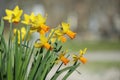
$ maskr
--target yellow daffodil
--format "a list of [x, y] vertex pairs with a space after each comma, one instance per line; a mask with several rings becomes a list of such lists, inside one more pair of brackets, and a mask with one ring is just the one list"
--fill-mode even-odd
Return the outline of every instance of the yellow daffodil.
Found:
[[34, 44], [35, 47], [37, 48], [46, 47], [44, 48], [48, 49], [52, 50], [52, 48], [50, 44], [48, 43], [48, 39], [43, 35], [41, 35], [40, 38], [40, 42]]
[[75, 62], [79, 60], [84, 64], [88, 61], [87, 60], [85, 57], [82, 56], [86, 53], [87, 48], [83, 49], [85, 50], [80, 50], [80, 51], [79, 55], [73, 55], [73, 58]]
[[31, 15], [30, 16], [26, 14], [24, 14], [24, 20], [21, 22], [23, 23], [31, 26], [30, 29], [31, 30], [39, 32], [40, 34], [44, 34], [49, 30], [49, 26], [45, 25], [46, 19], [46, 17], [44, 17], [40, 14], [36, 15], [33, 14], [35, 13], [31, 13]]
[[[51, 35], [53, 36], [50, 38], [52, 39], [50, 39], [53, 44], [56, 40], [57, 39], [61, 41], [62, 42], [66, 42], [66, 36], [65, 38], [63, 33], [60, 32], [63, 32], [59, 29], [55, 30], [55, 31], [53, 30], [55, 29], [52, 29], [49, 36], [51, 36]], [[53, 31], [55, 32], [53, 33], [53, 32]], [[53, 34], [53, 35], [51, 34], [54, 33]]]
[[[14, 28], [13, 32], [15, 36], [17, 32], [18, 36], [18, 44], [20, 44], [20, 35], [21, 35], [21, 39], [23, 41], [26, 35], [26, 30], [23, 26], [21, 29], [21, 30], [19, 30], [15, 29]], [[20, 31], [21, 31], [21, 34], [20, 33]]]
[[6, 9], [6, 14], [8, 14], [4, 17], [3, 18], [4, 20], [8, 20], [10, 22], [18, 23], [20, 20], [20, 18], [23, 12], [23, 10], [20, 10], [18, 6], [17, 6], [13, 9], [15, 10], [12, 10]]
[[67, 51], [63, 52], [58, 56], [57, 62], [56, 60], [57, 64], [60, 60], [61, 61], [64, 63], [65, 66], [68, 62], [69, 63], [70, 60], [69, 59], [65, 57], [66, 52]]
[[41, 31], [45, 33], [51, 28], [45, 24], [46, 22], [46, 17], [44, 17], [40, 14], [39, 13], [36, 17], [36, 24], [38, 27], [38, 32], [42, 32], [40, 31], [43, 30]]
[[62, 22], [62, 28], [64, 33], [68, 35], [71, 39], [75, 38], [76, 34], [75, 32], [74, 34], [74, 32], [70, 30], [70, 25], [67, 23]]
[[54, 36], [50, 39], [53, 44], [57, 39], [64, 43], [64, 41], [65, 43], [67, 39], [65, 38], [67, 37], [61, 36]]

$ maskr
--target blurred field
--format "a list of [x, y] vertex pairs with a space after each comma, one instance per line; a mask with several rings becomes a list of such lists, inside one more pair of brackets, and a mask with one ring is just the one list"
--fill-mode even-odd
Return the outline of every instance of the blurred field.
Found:
[[120, 51], [120, 41], [82, 41], [82, 42], [78, 40], [70, 40], [64, 44], [65, 48], [71, 49], [73, 51], [79, 51], [79, 49], [89, 48], [88, 49], [88, 51]]

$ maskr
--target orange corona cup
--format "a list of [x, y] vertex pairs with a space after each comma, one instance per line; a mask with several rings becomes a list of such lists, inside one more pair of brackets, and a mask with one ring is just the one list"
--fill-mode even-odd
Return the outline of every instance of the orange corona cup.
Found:
[[42, 31], [43, 29], [46, 33], [50, 28], [49, 27], [43, 24], [41, 25]]
[[49, 43], [45, 43], [44, 46], [47, 50], [48, 49], [52, 50], [52, 48], [50, 44]]
[[62, 36], [61, 36], [60, 40], [63, 42], [66, 42], [66, 37]]
[[64, 63], [65, 66], [69, 61], [69, 60], [63, 56], [59, 59]]
[[83, 57], [80, 57], [80, 60], [84, 65], [87, 61], [87, 59]]
[[65, 33], [72, 39], [75, 38], [76, 35], [77, 34], [69, 30]]

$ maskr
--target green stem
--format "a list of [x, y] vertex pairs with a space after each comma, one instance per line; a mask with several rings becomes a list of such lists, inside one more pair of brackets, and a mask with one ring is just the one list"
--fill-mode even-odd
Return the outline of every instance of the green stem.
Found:
[[7, 61], [8, 59], [7, 64], [7, 78], [8, 80], [12, 80], [13, 76], [12, 71], [12, 61], [11, 50], [12, 46], [11, 43], [12, 39], [11, 41], [12, 33], [12, 23], [11, 21], [10, 26], [9, 38], [8, 45], [8, 50], [7, 54], [8, 52], [7, 57]]

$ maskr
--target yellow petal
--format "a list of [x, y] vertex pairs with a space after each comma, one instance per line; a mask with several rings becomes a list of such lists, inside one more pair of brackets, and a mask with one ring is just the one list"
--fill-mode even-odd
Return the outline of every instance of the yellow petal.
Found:
[[19, 10], [19, 6], [17, 5], [14, 9], [13, 11], [15, 12]]
[[26, 25], [30, 24], [30, 16], [26, 14], [24, 14], [24, 20], [21, 22], [24, 24], [28, 24]]
[[26, 30], [23, 26], [21, 29], [22, 37], [22, 39], [23, 41], [26, 35]]
[[33, 12], [32, 12], [30, 16], [31, 21], [34, 22], [36, 18], [34, 17], [36, 17]]
[[38, 21], [39, 21], [39, 24], [45, 24], [46, 20], [46, 17], [44, 17], [40, 14], [39, 14], [36, 16]]
[[35, 48], [40, 48], [44, 45], [40, 43], [36, 43], [34, 44]]
[[45, 37], [46, 36], [41, 34], [40, 37], [40, 41], [43, 43], [45, 43], [49, 40]]
[[12, 21], [12, 17], [13, 11], [7, 9], [5, 10], [7, 15], [4, 17], [3, 18], [4, 20], [8, 20], [10, 23]]
[[70, 25], [68, 23], [62, 22], [62, 27], [65, 34], [70, 28]]
[[86, 53], [87, 49], [86, 47], [84, 50], [80, 50], [80, 56], [84, 55]]
[[87, 50], [87, 49], [86, 47], [83, 51], [83, 54], [85, 54]]
[[74, 62], [78, 61], [78, 56], [76, 55], [72, 55], [73, 57], [73, 61], [76, 61]]
[[60, 30], [62, 29], [59, 29], [55, 30], [54, 34], [58, 36], [63, 36], [65, 34]]

